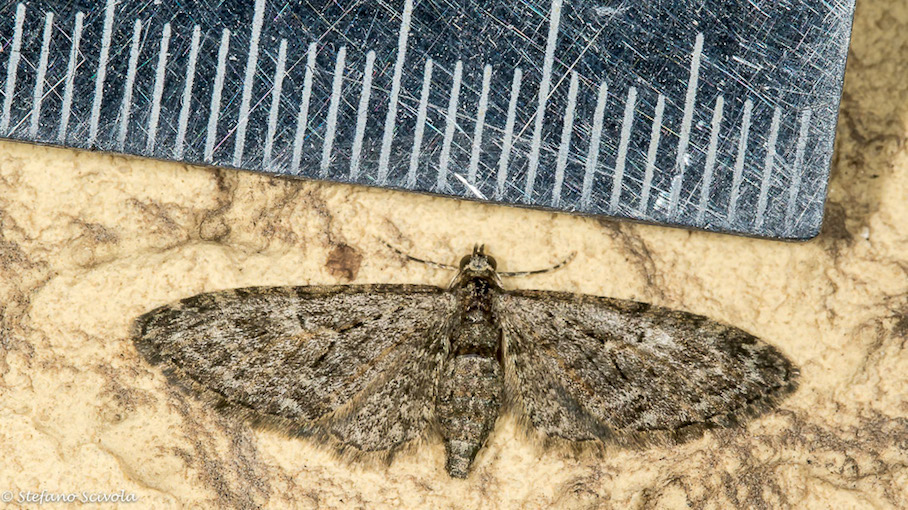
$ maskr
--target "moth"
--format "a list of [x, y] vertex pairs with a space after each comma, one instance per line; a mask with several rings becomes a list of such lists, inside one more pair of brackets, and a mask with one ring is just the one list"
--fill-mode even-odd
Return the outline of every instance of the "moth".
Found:
[[515, 273], [498, 273], [496, 261], [479, 246], [463, 258], [449, 288], [420, 285], [378, 285], [255, 287], [199, 294], [148, 312], [134, 321], [133, 338], [137, 349], [151, 364], [162, 364], [174, 379], [211, 397], [219, 406], [257, 423], [279, 428], [293, 435], [317, 437], [352, 452], [393, 452], [431, 431], [440, 434], [446, 453], [446, 471], [453, 477], [465, 478], [502, 412], [513, 412], [545, 438], [582, 442], [620, 443], [680, 442], [714, 427], [728, 426], [769, 409], [797, 387], [798, 369], [777, 349], [742, 330], [701, 316], [631, 301], [562, 292], [504, 289], [501, 278]]

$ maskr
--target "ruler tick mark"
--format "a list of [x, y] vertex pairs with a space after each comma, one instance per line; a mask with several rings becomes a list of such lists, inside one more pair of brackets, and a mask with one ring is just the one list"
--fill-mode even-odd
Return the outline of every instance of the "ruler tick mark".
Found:
[[433, 70], [433, 60], [430, 58], [426, 60], [424, 71], [422, 87], [420, 98], [415, 129], [413, 146], [411, 151], [406, 186], [411, 189], [416, 186], [417, 178], [417, 173], [421, 149], [427, 117], [427, 110]]
[[397, 55], [392, 81], [389, 108], [385, 119], [377, 180], [379, 184], [386, 184], [389, 169], [391, 146], [393, 139], [404, 65], [406, 56], [407, 43], [410, 29], [413, 7], [413, 0], [406, 0], [404, 6], [398, 38]]
[[198, 54], [200, 44], [201, 30], [199, 25], [195, 25], [193, 31], [191, 42], [190, 50], [185, 77], [185, 84], [182, 97], [182, 101], [178, 124], [178, 129], [175, 142], [174, 151], [174, 156], [178, 159], [182, 158], [185, 146], [185, 138], [187, 130], [188, 122], [191, 111], [192, 95], [194, 84]]
[[788, 235], [793, 233], [795, 227], [794, 214], [796, 208], [798, 195], [800, 191], [801, 180], [804, 170], [803, 166], [806, 150], [807, 141], [812, 114], [812, 110], [806, 110], [801, 114], [800, 125], [800, 130], [796, 148], [795, 162], [792, 171], [792, 181], [790, 185], [788, 201], [786, 212], [785, 223]]
[[340, 48], [336, 59], [330, 104], [327, 121], [326, 134], [323, 142], [321, 163], [320, 168], [320, 177], [327, 177], [329, 168], [331, 163], [331, 156], [336, 130], [338, 113], [339, 113], [347, 48], [345, 46]]
[[355, 132], [351, 155], [350, 179], [355, 181], [358, 177], [361, 164], [361, 154], [367, 119], [368, 118], [369, 102], [371, 93], [373, 76], [373, 68], [376, 55], [374, 51], [370, 51], [367, 55], [364, 72], [362, 88], [357, 113], [357, 120], [355, 128]]
[[251, 98], [258, 58], [260, 38], [264, 22], [264, 0], [256, 0], [255, 4], [249, 50], [249, 54], [245, 71], [242, 96], [236, 132], [233, 161], [233, 166], [241, 167], [245, 144], [246, 132], [248, 123]]
[[210, 105], [209, 119], [207, 127], [206, 143], [204, 157], [205, 161], [211, 163], [212, 161], [221, 107], [221, 99], [225, 76], [227, 55], [229, 48], [231, 33], [229, 29], [223, 29], [217, 59], [217, 64]]
[[84, 13], [78, 12], [75, 18], [75, 24], [72, 39], [72, 44], [69, 56], [65, 81], [62, 109], [57, 137], [58, 143], [64, 143], [66, 139], [72, 103], [73, 95], [74, 79], [79, 57], [79, 49], [84, 20]]
[[297, 120], [296, 130], [293, 147], [293, 152], [291, 166], [291, 170], [294, 174], [299, 175], [303, 146], [308, 125], [308, 115], [313, 79], [313, 74], [316, 63], [315, 59], [317, 51], [317, 47], [315, 43], [310, 43], [307, 53], [307, 59], [305, 71], [303, 88]]
[[440, 192], [447, 191], [448, 186], [447, 177], [451, 146], [456, 128], [457, 124], [457, 115], [463, 70], [463, 65], [462, 61], [456, 61], [455, 68], [447, 112], [446, 125], [444, 133], [443, 143], [439, 161], [439, 167], [436, 186], [436, 190]]
[[539, 89], [538, 104], [535, 119], [535, 124], [532, 141], [527, 178], [524, 194], [525, 200], [530, 200], [534, 191], [536, 175], [539, 163], [539, 155], [541, 148], [541, 140], [546, 108], [549, 98], [554, 60], [554, 54], [557, 44], [562, 6], [563, 0], [553, 0], [549, 20], [549, 28], [543, 65], [543, 71]]
[[138, 19], [134, 21], [134, 26], [126, 78], [121, 106], [117, 143], [118, 150], [123, 151], [125, 146], [131, 113], [132, 101], [137, 64], [140, 50], [141, 34], [143, 28], [142, 21]]
[[738, 150], [733, 175], [733, 180], [729, 202], [729, 207], [727, 215], [727, 227], [732, 228], [736, 218], [737, 204], [740, 194], [740, 188], [742, 183], [751, 121], [753, 105], [752, 101], [748, 98], [745, 102], [741, 130], [739, 138]]
[[617, 210], [623, 185], [623, 180], [626, 162], [634, 120], [634, 112], [638, 93], [636, 87], [630, 87], [626, 102], [619, 145], [613, 178], [609, 208], [613, 212]]
[[703, 177], [701, 192], [697, 215], [697, 222], [702, 224], [704, 220], [712, 185], [713, 174], [717, 156], [718, 142], [719, 133], [723, 117], [724, 98], [720, 95], [716, 101], [711, 126], [711, 132], [707, 155]]
[[490, 90], [492, 73], [492, 66], [486, 65], [483, 72], [483, 78], [476, 123], [474, 129], [470, 163], [469, 163], [467, 180], [471, 185], [475, 185], [480, 160], [482, 139], [488, 107], [488, 98]]
[[106, 79], [107, 67], [112, 34], [115, 11], [117, 0], [108, 0], [105, 11], [105, 16], [102, 37], [102, 42], [96, 76], [92, 107], [90, 119], [88, 146], [93, 147], [97, 138], [99, 126], [100, 112], [104, 94], [104, 87]]
[[281, 39], [279, 47], [278, 55], [271, 94], [272, 98], [269, 116], [262, 163], [264, 168], [271, 168], [273, 163], [272, 158], [273, 145], [276, 134], [277, 126], [283, 82], [286, 72], [285, 72], [287, 49], [287, 39]]
[[647, 156], [647, 162], [644, 175], [640, 200], [637, 211], [639, 215], [643, 216], [647, 212], [653, 179], [661, 136], [664, 112], [665, 108], [665, 96], [661, 94], [658, 97], [651, 128], [650, 141]]
[[45, 23], [42, 38], [42, 43], [37, 76], [33, 92], [31, 118], [29, 130], [29, 137], [36, 138], [40, 123], [40, 118], [44, 94], [45, 79], [48, 61], [49, 48], [53, 25], [54, 12], [47, 12], [45, 16]]
[[690, 137], [699, 78], [699, 73], [705, 36], [701, 33], [696, 36], [695, 46], [692, 54], [690, 72], [678, 147], [676, 157], [670, 197], [669, 216], [673, 219], [678, 217], [681, 187], [686, 169]]
[[0, 133], [7, 134], [10, 122], [12, 102], [15, 90], [19, 63], [21, 56], [22, 33], [26, 9], [24, 2], [17, 5], [14, 31], [13, 42], [7, 67], [7, 72], [3, 108], [2, 115], [0, 115]]
[[603, 81], [600, 85], [594, 114], [593, 125], [582, 188], [581, 203], [585, 208], [590, 206], [593, 186], [593, 181], [598, 164], [604, 118], [605, 108], [607, 103], [608, 87], [607, 82]]
[[145, 150], [146, 154], [153, 155], [160, 116], [161, 103], [166, 77], [166, 67], [168, 58], [169, 44], [171, 33], [171, 27], [170, 23], [166, 23], [163, 28], [156, 70], [152, 101], [152, 106], [148, 124], [148, 132]]
[[568, 101], [565, 112], [559, 150], [557, 158], [555, 177], [551, 205], [557, 208], [560, 204], [562, 188], [570, 150], [570, 143], [573, 132], [574, 116], [579, 85], [579, 77], [577, 72], [572, 72], [570, 82], [568, 97]]
[[518, 67], [514, 72], [511, 89], [505, 129], [502, 141], [502, 147], [498, 165], [498, 172], [495, 199], [503, 199], [505, 192], [505, 187], [507, 180], [508, 166], [513, 146], [514, 128], [518, 99], [520, 91], [522, 78], [522, 70]]
[[755, 222], [755, 227], [758, 229], [762, 228], [764, 218], [768, 203], [768, 194], [774, 169], [777, 150], [777, 144], [781, 118], [781, 111], [777, 106], [774, 110], [768, 143], [760, 191], [758, 198], [757, 208]]

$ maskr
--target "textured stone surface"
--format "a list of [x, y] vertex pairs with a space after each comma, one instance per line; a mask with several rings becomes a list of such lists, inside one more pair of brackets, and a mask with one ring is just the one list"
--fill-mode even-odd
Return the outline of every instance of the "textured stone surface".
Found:
[[[141, 506], [174, 507], [194, 503], [207, 507], [417, 507], [473, 508], [482, 505], [513, 507], [901, 507], [908, 498], [908, 353], [908, 149], [905, 142], [908, 129], [908, 6], [900, 0], [859, 1], [824, 231], [812, 243], [790, 244], [635, 225], [346, 186], [286, 181], [248, 174], [0, 142], [0, 459], [0, 491], [126, 490], [139, 496]], [[411, 282], [446, 285], [452, 274], [402, 260], [382, 243], [383, 239], [417, 256], [452, 263], [476, 242], [485, 242], [507, 271], [544, 267], [577, 250], [578, 258], [559, 272], [510, 280], [511, 287], [561, 290], [635, 299], [703, 314], [746, 329], [783, 350], [801, 369], [801, 387], [778, 410], [737, 429], [710, 433], [684, 446], [577, 453], [533, 443], [510, 418], [500, 421], [467, 480], [450, 480], [443, 468], [444, 448], [438, 440], [399, 454], [390, 465], [349, 463], [309, 442], [259, 430], [223, 416], [173, 385], [139, 356], [128, 337], [130, 321], [151, 308], [198, 292], [253, 285]]]

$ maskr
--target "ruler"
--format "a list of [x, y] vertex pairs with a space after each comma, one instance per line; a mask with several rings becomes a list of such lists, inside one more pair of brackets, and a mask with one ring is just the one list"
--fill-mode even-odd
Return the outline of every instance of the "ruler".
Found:
[[821, 225], [854, 0], [507, 0], [330, 0], [196, 0], [6, 1], [0, 5], [0, 136], [11, 139], [265, 172], [295, 177], [346, 182], [769, 238], [806, 239], [816, 235]]

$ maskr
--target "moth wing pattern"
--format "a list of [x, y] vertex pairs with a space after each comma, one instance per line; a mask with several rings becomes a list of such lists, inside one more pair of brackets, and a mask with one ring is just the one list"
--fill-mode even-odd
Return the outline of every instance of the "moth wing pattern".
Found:
[[539, 291], [506, 291], [498, 295], [494, 307], [501, 318], [505, 339], [509, 398], [518, 402], [525, 419], [547, 437], [576, 441], [597, 440], [631, 444], [654, 442], [676, 443], [700, 435], [705, 429], [736, 424], [743, 417], [756, 415], [768, 409], [796, 388], [798, 371], [780, 351], [743, 330], [698, 315], [625, 300], [566, 293]]
[[433, 419], [434, 395], [439, 366], [444, 356], [446, 327], [444, 319], [450, 316], [454, 298], [438, 287], [410, 285], [355, 285], [347, 286], [246, 288], [201, 294], [156, 309], [137, 318], [132, 335], [138, 350], [153, 364], [163, 364], [171, 377], [213, 398], [216, 404], [253, 422], [275, 427], [293, 435], [322, 435], [344, 450], [375, 451], [391, 450], [417, 437]]

